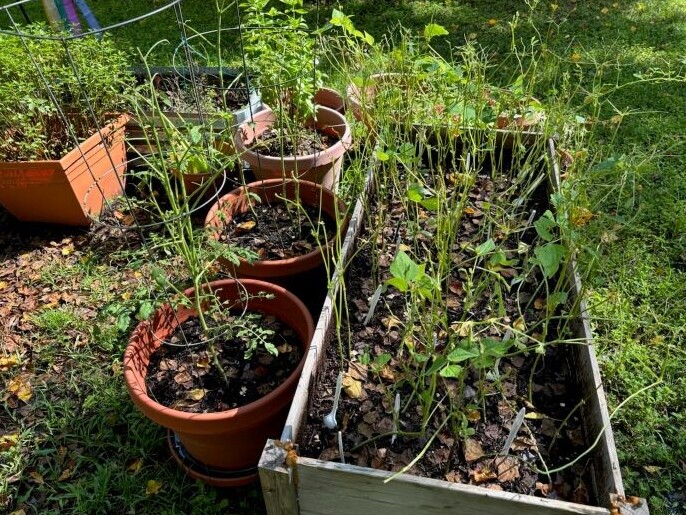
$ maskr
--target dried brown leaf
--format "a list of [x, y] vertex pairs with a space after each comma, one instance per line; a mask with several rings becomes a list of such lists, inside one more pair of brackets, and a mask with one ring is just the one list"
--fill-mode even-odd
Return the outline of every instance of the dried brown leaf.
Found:
[[496, 458], [498, 475], [498, 482], [506, 482], [511, 481], [520, 477], [518, 462], [514, 457], [508, 456], [504, 458]]
[[464, 445], [464, 457], [467, 462], [472, 462], [477, 460], [483, 457], [484, 453], [483, 449], [480, 443], [476, 440], [471, 438], [465, 440]]

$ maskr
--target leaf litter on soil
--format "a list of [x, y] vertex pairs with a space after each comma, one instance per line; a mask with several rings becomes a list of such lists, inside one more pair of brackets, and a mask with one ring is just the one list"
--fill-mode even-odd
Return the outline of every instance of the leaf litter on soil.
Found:
[[[351, 334], [347, 377], [364, 362], [365, 375], [352, 379], [361, 385], [360, 394], [343, 396], [339, 415], [345, 422], [342, 432], [346, 462], [388, 471], [400, 471], [420, 453], [432, 434], [438, 432], [423, 458], [412, 467], [410, 474], [484, 486], [488, 488], [584, 503], [590, 503], [583, 461], [549, 477], [536, 470], [564, 465], [586, 449], [579, 415], [571, 412], [582, 400], [575, 394], [574, 377], [563, 345], [546, 344], [537, 351], [527, 344], [482, 369], [459, 362], [468, 369], [463, 383], [449, 377], [443, 378], [436, 393], [433, 416], [422, 434], [422, 410], [410, 382], [416, 371], [402, 361], [408, 345], [425, 352], [410, 324], [403, 293], [387, 287], [370, 318], [370, 300], [377, 288], [372, 275], [376, 264], [380, 273], [379, 283], [389, 278], [394, 257], [401, 251], [413, 250], [417, 264], [427, 261], [435, 253], [434, 240], [436, 228], [429, 210], [418, 208], [415, 222], [407, 223], [407, 211], [395, 193], [383, 208], [373, 201], [357, 252], [347, 271], [348, 324], [344, 319], [341, 334]], [[493, 341], [505, 340], [521, 333], [537, 340], [548, 302], [538, 301], [536, 283], [542, 280], [541, 272], [521, 279], [519, 288], [501, 288], [498, 311], [493, 312], [493, 287], [471, 297], [466, 308], [469, 285], [463, 270], [485, 242], [481, 229], [485, 216], [496, 216], [496, 206], [509, 203], [519, 193], [513, 176], [478, 172], [471, 182], [451, 257], [454, 266], [442, 292], [442, 301], [450, 326], [436, 331], [433, 344], [439, 351], [447, 346], [449, 338], [468, 337], [482, 321], [496, 318], [500, 324], [491, 324], [486, 336]], [[302, 455], [328, 460], [340, 460], [336, 434], [320, 424], [331, 405], [331, 395], [325, 394], [312, 400], [304, 431], [299, 438]], [[536, 235], [531, 227], [524, 229], [518, 240], [512, 237], [515, 228], [504, 224], [489, 236], [506, 254], [486, 272], [502, 277], [494, 283], [511, 283], [518, 275], [521, 252], [532, 244]], [[330, 346], [317, 392], [331, 392], [339, 365], [338, 346]], [[520, 407], [526, 407], [528, 414], [506, 455], [499, 455]], [[535, 193], [518, 215], [526, 221], [534, 210], [542, 214], [546, 206], [546, 193]], [[452, 405], [464, 413], [463, 423], [442, 424], [451, 415]], [[403, 406], [394, 425], [392, 399], [399, 393]], [[562, 337], [553, 322], [548, 329], [548, 342]], [[446, 173], [447, 184], [455, 173]], [[377, 253], [376, 263], [369, 257]]]

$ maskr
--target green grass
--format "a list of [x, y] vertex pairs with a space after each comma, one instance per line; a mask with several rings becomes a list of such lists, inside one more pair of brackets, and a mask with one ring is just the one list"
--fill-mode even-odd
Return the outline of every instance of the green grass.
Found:
[[[351, 0], [340, 3], [344, 12], [355, 16], [355, 23], [379, 38], [398, 23], [418, 32], [428, 21], [443, 24], [452, 34], [435, 44], [444, 54], [467, 39], [481, 44], [489, 56], [491, 80], [507, 85], [518, 73], [518, 63], [512, 58], [510, 23], [519, 12], [515, 42], [522, 49], [535, 37], [543, 41], [554, 68], [540, 68], [536, 94], [545, 100], [555, 95], [550, 89], [562, 72], [581, 84], [570, 108], [587, 117], [594, 100], [602, 102], [601, 113], [574, 168], [579, 190], [595, 217], [582, 229], [585, 245], [598, 250], [599, 260], [588, 264], [591, 309], [604, 379], [611, 407], [660, 378], [660, 384], [629, 402], [613, 421], [627, 492], [648, 497], [653, 513], [660, 515], [686, 513], [686, 500], [677, 496], [686, 490], [686, 342], [686, 177], [682, 171], [686, 148], [683, 125], [686, 108], [685, 82], [635, 81], [664, 72], [683, 72], [686, 64], [686, 0], [533, 2], [486, 0], [478, 2], [397, 0], [392, 2]], [[34, 400], [25, 408], [41, 417], [19, 417], [7, 406], [0, 417], [19, 433], [21, 453], [15, 445], [2, 452], [2, 474], [7, 479], [20, 472], [25, 476], [19, 485], [0, 478], [0, 494], [11, 493], [19, 503], [41, 505], [41, 513], [66, 511], [160, 513], [216, 513], [224, 511], [214, 490], [188, 480], [169, 461], [162, 430], [143, 419], [131, 405], [116, 367], [126, 336], [112, 328], [116, 315], [108, 315], [98, 321], [99, 332], [78, 320], [78, 311], [61, 306], [36, 313], [34, 341], [40, 341], [46, 352], [37, 376], [56, 364], [64, 368], [58, 384], [36, 384]], [[118, 30], [111, 34], [124, 49], [147, 48], [164, 37], [170, 40], [157, 59], [167, 62], [180, 37], [173, 10]], [[165, 3], [158, 0], [91, 1], [92, 7], [103, 23], [117, 22]], [[54, 289], [94, 275], [80, 267], [69, 269], [44, 270], [40, 284]], [[217, 25], [206, 1], [188, 0], [183, 5], [184, 15], [196, 26], [208, 31]], [[74, 342], [63, 329], [72, 327], [100, 344], [88, 349], [69, 348]], [[331, 3], [309, 1], [311, 23], [326, 21]], [[256, 491], [246, 491], [230, 502], [232, 510], [250, 512]], [[101, 297], [109, 304], [120, 302], [122, 290], [137, 298], [133, 286], [113, 291], [105, 284]], [[144, 495], [147, 480], [161, 481], [163, 488], [159, 495]], [[58, 481], [69, 459], [76, 463], [72, 477]], [[38, 1], [28, 6], [32, 20], [42, 17]], [[618, 165], [602, 168], [595, 166], [614, 156]], [[42, 485], [27, 477], [34, 470], [46, 480]], [[138, 458], [144, 462], [136, 473], [127, 468]], [[128, 313], [135, 314], [136, 305], [127, 305]], [[0, 26], [8, 26], [0, 13]]]

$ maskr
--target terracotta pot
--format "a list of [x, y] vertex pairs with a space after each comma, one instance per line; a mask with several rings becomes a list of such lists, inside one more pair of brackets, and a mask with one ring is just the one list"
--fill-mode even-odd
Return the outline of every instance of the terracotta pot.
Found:
[[[228, 169], [219, 174], [214, 172], [202, 173], [182, 173], [177, 168], [172, 168], [172, 173], [177, 180], [183, 181], [186, 194], [192, 195], [204, 186], [209, 180], [215, 184], [206, 188], [205, 196], [209, 196], [213, 194], [217, 195], [224, 186], [229, 185], [233, 187], [241, 183], [237, 180], [240, 176], [239, 160], [232, 169]], [[216, 141], [214, 147], [227, 156], [237, 155], [233, 143], [234, 142], [220, 141]]]
[[[225, 228], [235, 216], [245, 213], [250, 209], [251, 196], [257, 195], [263, 204], [280, 203], [279, 197], [285, 197], [289, 199], [298, 199], [302, 204], [319, 210], [333, 220], [338, 220], [345, 211], [345, 206], [330, 190], [312, 182], [292, 179], [284, 181], [280, 179], [272, 179], [264, 181], [258, 181], [236, 189], [223, 197], [212, 206], [205, 219], [205, 226], [213, 239], [218, 240]], [[303, 255], [281, 260], [256, 260], [251, 264], [241, 258], [239, 266], [235, 266], [226, 260], [220, 262], [237, 277], [257, 278], [283, 284], [290, 278], [319, 267], [324, 263], [324, 257], [334, 255], [337, 236], [328, 241], [326, 246]], [[347, 219], [340, 226], [338, 237], [341, 242], [347, 229]]]
[[350, 128], [344, 117], [340, 113], [323, 106], [318, 106], [316, 113], [316, 122], [311, 120], [309, 124], [321, 130], [333, 132], [339, 137], [339, 141], [324, 151], [303, 156], [286, 156], [274, 157], [256, 153], [248, 148], [262, 133], [274, 126], [276, 119], [275, 113], [268, 109], [254, 114], [252, 121], [241, 124], [234, 138], [237, 150], [244, 160], [249, 163], [257, 180], [274, 179], [281, 179], [293, 177], [318, 183], [327, 188], [335, 190], [338, 184], [344, 153], [350, 148], [352, 141]]
[[322, 87], [314, 94], [314, 103], [331, 109], [341, 114], [345, 114], [345, 102], [341, 94], [337, 91], [331, 88], [326, 87]]
[[77, 226], [89, 226], [92, 218], [101, 212], [105, 200], [122, 194], [127, 161], [123, 129], [129, 116], [123, 115], [90, 137], [59, 160], [49, 161], [0, 162], [0, 203], [13, 215], [21, 221], [43, 222]]
[[[146, 384], [147, 369], [151, 356], [175, 330], [177, 326], [196, 314], [194, 310], [186, 308], [173, 309], [170, 305], [165, 305], [155, 313], [152, 319], [139, 324], [132, 334], [124, 354], [123, 368], [126, 385], [134, 402], [149, 419], [174, 431], [184, 449], [193, 459], [205, 464], [208, 468], [226, 471], [245, 471], [256, 467], [262, 449], [268, 437], [278, 437], [302, 370], [303, 359], [293, 373], [280, 385], [261, 399], [228, 411], [201, 414], [184, 412], [161, 405], [148, 396]], [[238, 302], [244, 290], [249, 294], [246, 309], [274, 316], [294, 330], [300, 342], [303, 357], [313, 335], [313, 321], [306, 308], [299, 299], [282, 287], [255, 280], [229, 280], [211, 282], [206, 288], [211, 289], [221, 301]], [[254, 474], [247, 474], [223, 485], [228, 486], [238, 486], [254, 479]], [[256, 296], [260, 291], [273, 295], [271, 299]], [[195, 290], [187, 289], [184, 293], [191, 298]]]

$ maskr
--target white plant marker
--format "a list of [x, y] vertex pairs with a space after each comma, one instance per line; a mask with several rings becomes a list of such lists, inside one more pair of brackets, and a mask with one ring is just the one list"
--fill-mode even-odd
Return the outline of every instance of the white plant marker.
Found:
[[334, 393], [334, 399], [332, 409], [329, 413], [324, 416], [323, 422], [326, 427], [331, 430], [336, 429], [337, 425], [337, 421], [336, 417], [338, 406], [342, 385], [342, 380], [343, 374], [341, 370], [338, 375], [335, 392]]
[[526, 413], [526, 408], [522, 407], [518, 413], [513, 423], [509, 434], [506, 440], [505, 444], [499, 454], [499, 455], [503, 456], [507, 455], [512, 444], [524, 420], [524, 417]]
[[400, 393], [396, 393], [394, 402], [393, 415], [393, 434], [391, 440], [391, 445], [393, 445], [396, 439], [398, 430], [398, 424], [400, 408]]
[[343, 464], [347, 463], [345, 461], [344, 453], [342, 436], [342, 432], [338, 431], [337, 433], [338, 445], [341, 463]]

